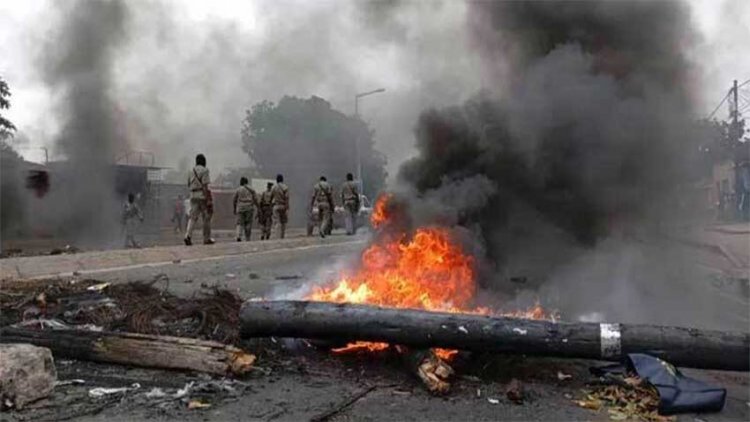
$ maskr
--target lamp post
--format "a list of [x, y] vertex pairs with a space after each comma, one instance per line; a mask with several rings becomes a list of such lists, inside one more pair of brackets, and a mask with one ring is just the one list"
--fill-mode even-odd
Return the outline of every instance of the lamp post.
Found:
[[[364, 183], [363, 179], [361, 158], [360, 143], [359, 135], [357, 135], [355, 145], [356, 145], [357, 173], [357, 178], [360, 184], [360, 190], [364, 195]], [[354, 106], [354, 113], [355, 117], [359, 117], [359, 106], [358, 108], [359, 99], [367, 96], [379, 93], [385, 92], [385, 88], [381, 88], [374, 90], [370, 91], [356, 94], [354, 98], [355, 99]]]

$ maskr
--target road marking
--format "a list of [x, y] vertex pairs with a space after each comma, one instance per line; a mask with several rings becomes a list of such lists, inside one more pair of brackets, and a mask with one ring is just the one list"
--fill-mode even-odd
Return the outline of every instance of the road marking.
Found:
[[76, 275], [88, 275], [144, 268], [155, 268], [170, 265], [179, 265], [200, 262], [204, 262], [215, 261], [230, 258], [238, 258], [248, 256], [268, 255], [269, 254], [292, 251], [301, 251], [315, 249], [330, 248], [342, 246], [352, 246], [360, 244], [364, 244], [366, 239], [360, 240], [323, 244], [310, 245], [306, 246], [281, 248], [268, 250], [235, 254], [228, 254], [206, 257], [187, 259], [182, 259], [178, 264], [172, 260], [113, 267], [93, 269], [89, 270], [80, 270], [73, 272], [51, 273], [24, 278], [28, 280], [34, 280], [48, 278], [53, 276], [60, 277], [70, 277]]

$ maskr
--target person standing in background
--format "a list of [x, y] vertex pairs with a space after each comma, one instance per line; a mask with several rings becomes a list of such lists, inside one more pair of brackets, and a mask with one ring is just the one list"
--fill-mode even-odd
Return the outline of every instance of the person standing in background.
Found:
[[185, 202], [181, 194], [179, 194], [174, 204], [173, 215], [171, 220], [174, 224], [174, 232], [177, 233], [182, 234], [185, 217], [186, 213], [185, 206]]
[[209, 170], [206, 166], [206, 157], [202, 154], [196, 155], [196, 164], [188, 176], [188, 185], [190, 192], [191, 211], [184, 241], [187, 246], [192, 245], [192, 234], [199, 217], [202, 217], [203, 229], [203, 244], [214, 244], [215, 242], [211, 237], [211, 220], [213, 212], [213, 206], [211, 192], [209, 188], [210, 180]]
[[352, 173], [347, 173], [346, 180], [342, 186], [341, 191], [341, 198], [345, 214], [345, 219], [346, 235], [352, 235], [356, 234], [357, 226], [357, 218], [360, 207], [360, 196], [357, 184], [354, 182]]
[[319, 225], [319, 234], [323, 239], [329, 232], [329, 225], [331, 222], [331, 214], [334, 208], [332, 187], [328, 183], [325, 176], [321, 176], [319, 182], [315, 184], [309, 209], [318, 211]]
[[288, 188], [284, 183], [284, 175], [278, 174], [276, 178], [277, 183], [274, 186], [271, 191], [273, 211], [274, 226], [276, 226], [279, 234], [279, 238], [283, 239], [285, 236], [285, 231], [288, 219], [289, 201], [289, 192]]
[[236, 240], [241, 243], [243, 232], [245, 241], [250, 241], [252, 228], [253, 218], [255, 210], [258, 205], [258, 201], [256, 193], [248, 184], [248, 179], [242, 176], [240, 180], [240, 185], [235, 192], [233, 198], [233, 210], [236, 217]]
[[261, 234], [261, 240], [265, 240], [270, 239], [273, 217], [272, 191], [273, 183], [269, 182], [268, 181], [266, 190], [260, 195], [259, 204], [258, 221], [262, 231]]
[[140, 247], [135, 238], [135, 232], [138, 220], [142, 223], [144, 220], [143, 214], [135, 201], [135, 197], [132, 193], [128, 193], [127, 201], [124, 206], [122, 217], [122, 223], [125, 236], [125, 247], [128, 248], [141, 248]]

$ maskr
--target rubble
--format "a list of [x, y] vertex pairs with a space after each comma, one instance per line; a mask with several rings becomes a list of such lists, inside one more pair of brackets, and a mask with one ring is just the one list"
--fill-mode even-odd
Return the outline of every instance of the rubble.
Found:
[[572, 401], [580, 407], [591, 410], [596, 411], [606, 408], [610, 419], [615, 420], [628, 420], [637, 419], [650, 422], [663, 422], [676, 420], [675, 416], [663, 416], [658, 414], [659, 396], [655, 388], [645, 383], [639, 377], [629, 377], [624, 379], [624, 383], [597, 387], [583, 392], [584, 398]]
[[0, 344], [0, 407], [7, 407], [22, 409], [28, 404], [49, 395], [55, 387], [57, 376], [51, 350], [28, 344]]
[[87, 329], [97, 326], [106, 331], [127, 331], [135, 333], [199, 338], [233, 344], [239, 340], [239, 320], [238, 315], [242, 300], [237, 294], [214, 287], [190, 298], [181, 298], [154, 286], [159, 282], [168, 282], [167, 276], [159, 275], [149, 282], [136, 282], [120, 284], [111, 284], [92, 279], [78, 280], [43, 280], [5, 283], [0, 294], [0, 326], [15, 324], [32, 319], [40, 319], [47, 329], [51, 323], [62, 329], [64, 324], [74, 328], [90, 324]]

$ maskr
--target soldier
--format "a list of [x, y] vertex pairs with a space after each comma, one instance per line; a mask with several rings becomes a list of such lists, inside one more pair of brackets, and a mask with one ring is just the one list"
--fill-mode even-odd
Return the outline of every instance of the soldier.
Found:
[[278, 232], [281, 239], [285, 238], [285, 230], [288, 219], [289, 201], [289, 194], [288, 187], [283, 182], [284, 180], [283, 175], [279, 174], [276, 178], [277, 183], [271, 190], [274, 226], [278, 226]]
[[233, 207], [234, 213], [237, 217], [236, 222], [236, 237], [239, 243], [242, 239], [241, 237], [244, 232], [245, 241], [250, 241], [254, 213], [258, 205], [258, 201], [256, 193], [248, 184], [248, 180], [245, 176], [240, 178], [240, 186], [235, 192], [233, 199]]
[[136, 219], [140, 220], [140, 222], [144, 222], [144, 218], [139, 207], [135, 202], [135, 196], [131, 193], [129, 193], [124, 208], [122, 216], [122, 222], [125, 235], [125, 247], [127, 248], [131, 247], [138, 248], [141, 246], [135, 240]]
[[261, 240], [266, 240], [270, 238], [273, 217], [272, 191], [273, 183], [268, 182], [266, 191], [263, 192], [260, 196], [259, 204], [258, 221], [262, 229]]
[[190, 214], [185, 236], [184, 241], [187, 246], [192, 245], [192, 232], [200, 216], [202, 218], [203, 228], [203, 244], [213, 244], [215, 243], [211, 236], [211, 220], [213, 212], [213, 206], [211, 192], [209, 188], [210, 180], [209, 171], [206, 166], [206, 157], [202, 154], [196, 155], [196, 164], [188, 176], [188, 186], [190, 190]]
[[327, 182], [325, 176], [321, 176], [319, 182], [314, 187], [310, 205], [310, 210], [317, 209], [318, 211], [319, 227], [319, 234], [323, 239], [328, 234], [330, 234], [329, 227], [331, 223], [331, 214], [334, 208], [332, 187]]
[[351, 173], [347, 173], [346, 180], [342, 186], [341, 191], [341, 198], [344, 209], [346, 233], [348, 235], [352, 235], [356, 234], [357, 226], [357, 218], [360, 206], [360, 196], [357, 184], [353, 180], [353, 176]]

